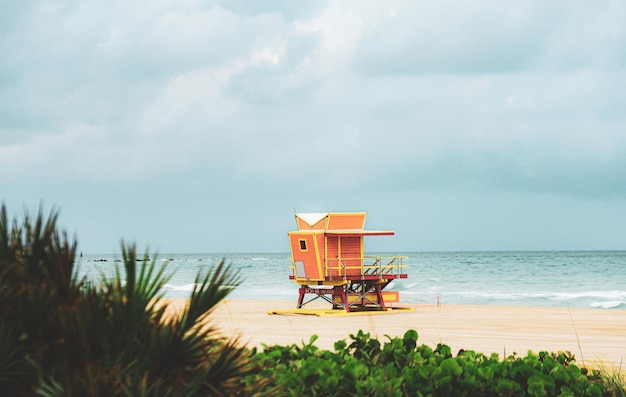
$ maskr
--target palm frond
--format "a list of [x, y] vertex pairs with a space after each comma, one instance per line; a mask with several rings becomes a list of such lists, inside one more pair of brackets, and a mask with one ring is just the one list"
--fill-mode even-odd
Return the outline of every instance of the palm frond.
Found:
[[196, 277], [193, 289], [187, 306], [180, 321], [182, 329], [186, 332], [199, 323], [202, 322], [214, 307], [231, 293], [233, 288], [239, 285], [241, 282], [238, 272], [233, 272], [225, 263], [223, 259], [216, 268], [211, 271], [206, 273], [202, 279], [200, 273]]
[[10, 224], [4, 204], [0, 210], [0, 335], [0, 390], [11, 395], [37, 395], [49, 397], [64, 395], [88, 396], [113, 395], [153, 396], [242, 395], [250, 391], [250, 385], [242, 383], [246, 375], [255, 368], [246, 349], [237, 340], [231, 341], [221, 338], [207, 322], [210, 311], [240, 283], [238, 274], [222, 261], [215, 269], [205, 274], [198, 274], [187, 306], [180, 315], [165, 321], [164, 287], [174, 274], [167, 274], [166, 265], [158, 266], [156, 254], [151, 260], [147, 252], [139, 259], [135, 244], [121, 244], [123, 266], [116, 266], [113, 278], [100, 273], [100, 280], [88, 283], [85, 277], [79, 278], [75, 263], [76, 241], [56, 229], [58, 213], [54, 208], [47, 217], [40, 208], [36, 218], [31, 218], [27, 212], [20, 223], [15, 219]]

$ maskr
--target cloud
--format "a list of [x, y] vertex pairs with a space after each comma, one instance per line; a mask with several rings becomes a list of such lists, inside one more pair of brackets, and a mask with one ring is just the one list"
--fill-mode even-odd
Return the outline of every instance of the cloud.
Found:
[[370, 75], [391, 75], [404, 74], [413, 75], [436, 74], [486, 74], [518, 71], [530, 65], [543, 49], [545, 36], [551, 25], [551, 19], [556, 10], [549, 10], [539, 15], [526, 5], [505, 5], [492, 2], [474, 2], [459, 4], [448, 2], [427, 3], [419, 2], [395, 10], [365, 31], [354, 59], [354, 68]]
[[[626, 30], [620, 20], [626, 8], [618, 3], [571, 4], [562, 2], [503, 4], [486, 0], [460, 4], [451, 2], [321, 2], [317, 3], [160, 1], [149, 3], [60, 1], [5, 4], [0, 44], [0, 108], [0, 193], [22, 200], [46, 196], [75, 203], [62, 192], [82, 185], [85, 201], [125, 205], [111, 197], [93, 199], [104, 191], [134, 191], [129, 203], [139, 203], [158, 186], [163, 198], [152, 205], [156, 213], [186, 195], [213, 196], [212, 205], [231, 208], [259, 196], [256, 206], [279, 206], [319, 211], [368, 206], [376, 190], [416, 196], [439, 192], [454, 194], [528, 194], [610, 202], [626, 199], [626, 113], [626, 47]], [[202, 205], [196, 199], [188, 202], [189, 212]]]

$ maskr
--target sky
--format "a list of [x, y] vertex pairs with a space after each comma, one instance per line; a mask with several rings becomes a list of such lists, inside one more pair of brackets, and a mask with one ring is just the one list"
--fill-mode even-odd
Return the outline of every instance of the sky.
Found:
[[59, 225], [77, 240], [81, 253], [118, 253], [121, 240], [148, 251], [165, 253], [224, 252], [288, 252], [287, 233], [295, 229], [295, 212], [368, 211], [367, 229], [394, 229], [396, 236], [367, 238], [366, 251], [626, 250], [626, 42], [626, 2], [445, 1], [221, 1], [33, 0], [0, 4], [0, 199], [12, 216], [60, 211]]

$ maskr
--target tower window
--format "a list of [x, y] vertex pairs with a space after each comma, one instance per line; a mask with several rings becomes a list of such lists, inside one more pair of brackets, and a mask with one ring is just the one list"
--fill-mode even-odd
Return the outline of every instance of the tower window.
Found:
[[303, 251], [307, 251], [307, 247], [306, 240], [302, 239], [299, 239], [300, 250]]

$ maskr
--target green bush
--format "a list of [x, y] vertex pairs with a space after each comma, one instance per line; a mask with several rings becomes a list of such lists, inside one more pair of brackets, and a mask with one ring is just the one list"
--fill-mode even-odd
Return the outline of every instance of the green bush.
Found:
[[537, 355], [529, 351], [526, 357], [512, 355], [502, 360], [495, 354], [489, 356], [472, 351], [461, 351], [455, 356], [448, 345], [439, 344], [434, 350], [426, 345], [417, 345], [418, 333], [414, 330], [408, 330], [402, 338], [391, 338], [383, 345], [367, 333], [360, 331], [355, 335], [350, 335], [350, 344], [343, 340], [336, 343], [334, 352], [317, 349], [314, 335], [307, 344], [284, 346], [266, 346], [255, 355], [264, 370], [251, 376], [251, 380], [257, 377], [268, 378], [274, 376], [272, 387], [289, 396], [601, 396], [616, 395], [616, 391], [607, 387], [597, 372], [589, 374], [586, 369], [577, 367], [571, 353], [553, 353], [542, 352]]
[[171, 276], [165, 275], [165, 266], [158, 268], [155, 259], [150, 262], [147, 254], [142, 258], [137, 258], [135, 246], [122, 244], [123, 271], [118, 267], [114, 278], [91, 283], [77, 277], [75, 266], [76, 242], [56, 230], [57, 214], [54, 210], [47, 219], [40, 212], [34, 221], [26, 214], [21, 222], [8, 220], [4, 204], [0, 212], [0, 349], [0, 391], [7, 396], [175, 396], [250, 395], [264, 389], [267, 382], [260, 378], [252, 382], [246, 376], [259, 370], [249, 356], [250, 352], [238, 346], [238, 340], [227, 340], [217, 336], [214, 329], [203, 325], [212, 308], [232, 290], [228, 286], [238, 283], [238, 278], [223, 262], [213, 271], [203, 276], [199, 274], [187, 308], [176, 317], [165, 320], [161, 289]]

